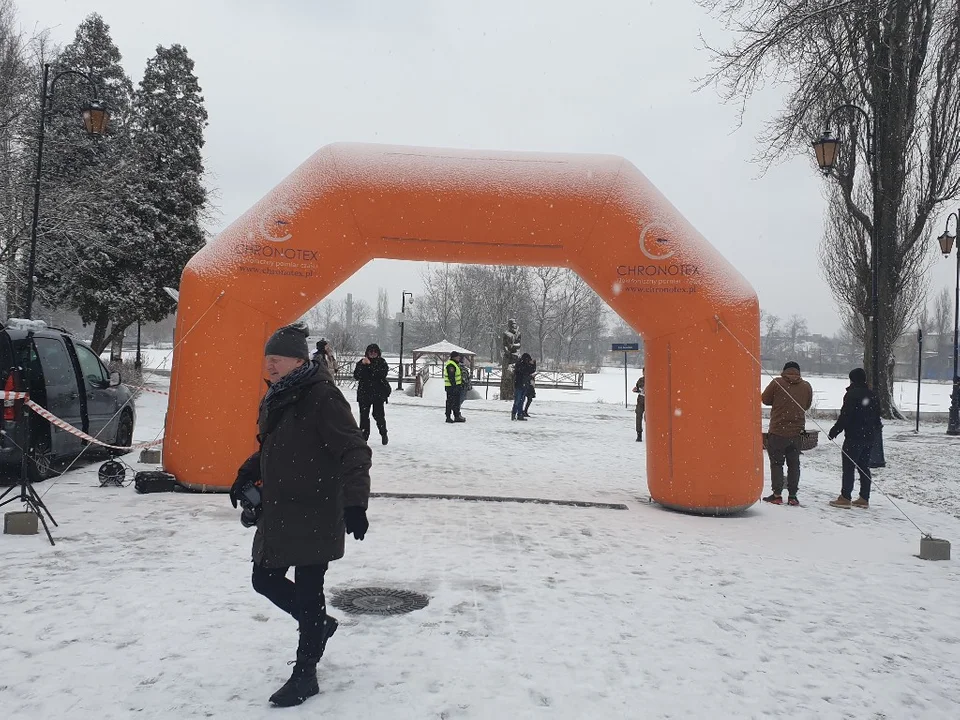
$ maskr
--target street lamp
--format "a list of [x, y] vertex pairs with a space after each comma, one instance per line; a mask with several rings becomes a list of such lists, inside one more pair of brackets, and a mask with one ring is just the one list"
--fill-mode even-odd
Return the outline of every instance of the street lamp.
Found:
[[[955, 311], [954, 318], [955, 322], [953, 346], [953, 379], [947, 431], [947, 435], [960, 435], [960, 375], [958, 375], [958, 344], [960, 344], [960, 304], [960, 244], [957, 248], [957, 276], [955, 294]], [[960, 210], [948, 216], [944, 232], [938, 239], [941, 251], [945, 258], [949, 257], [956, 239], [956, 233], [950, 234], [949, 225], [952, 218], [955, 222], [955, 226], [960, 226]]]
[[400, 327], [400, 355], [398, 379], [398, 384], [397, 389], [402, 391], [403, 385], [403, 379], [404, 373], [403, 358], [405, 306], [407, 298], [409, 295], [411, 307], [415, 301], [412, 292], [403, 291], [402, 295], [401, 316], [399, 323]]
[[42, 163], [45, 132], [45, 128], [53, 114], [54, 91], [57, 81], [64, 76], [73, 75], [83, 78], [89, 83], [93, 92], [93, 98], [81, 108], [81, 115], [86, 132], [93, 136], [102, 136], [106, 133], [109, 122], [110, 114], [105, 104], [97, 98], [97, 87], [90, 75], [76, 70], [65, 70], [57, 73], [48, 84], [50, 66], [44, 63], [40, 99], [40, 110], [34, 192], [33, 214], [32, 219], [25, 308], [26, 319], [32, 319], [32, 309], [37, 237], [39, 218]]
[[[841, 111], [853, 111], [865, 119], [866, 137], [866, 152], [872, 187], [873, 213], [871, 232], [871, 341], [872, 385], [875, 393], [879, 390], [879, 337], [879, 279], [878, 275], [879, 261], [879, 174], [876, 166], [875, 129], [873, 120], [865, 110], [854, 104], [844, 104], [835, 108], [827, 117], [825, 130], [820, 138], [812, 143], [818, 165], [825, 176], [829, 176], [835, 168], [841, 148], [841, 140], [833, 135], [830, 128], [832, 119]], [[871, 467], [883, 467], [885, 463], [883, 453], [882, 430], [878, 430], [874, 444], [870, 463]]]

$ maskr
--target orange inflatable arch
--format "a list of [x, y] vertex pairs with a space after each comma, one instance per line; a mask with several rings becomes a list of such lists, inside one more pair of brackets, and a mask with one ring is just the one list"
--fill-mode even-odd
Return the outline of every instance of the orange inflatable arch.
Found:
[[219, 491], [232, 485], [238, 465], [255, 449], [255, 415], [262, 392], [262, 348], [277, 327], [292, 322], [373, 258], [442, 262], [567, 267], [576, 272], [645, 339], [647, 386], [647, 482], [652, 499], [669, 508], [705, 513], [733, 513], [756, 503], [764, 486], [758, 374], [750, 355], [759, 356], [759, 309], [755, 292], [630, 162], [614, 156], [486, 152], [335, 143], [320, 150], [191, 260], [182, 276], [163, 463], [187, 488]]

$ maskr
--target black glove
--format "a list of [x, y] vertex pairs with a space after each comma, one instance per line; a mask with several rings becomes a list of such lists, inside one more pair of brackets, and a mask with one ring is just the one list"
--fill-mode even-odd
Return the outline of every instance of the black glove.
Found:
[[831, 429], [828, 433], [828, 439], [832, 441], [840, 434], [833, 429]]
[[260, 454], [258, 451], [245, 461], [238, 470], [237, 477], [231, 488], [229, 495], [233, 507], [236, 508], [241, 500], [243, 489], [248, 485], [254, 485], [259, 479], [259, 468]]
[[369, 527], [369, 523], [366, 516], [366, 511], [363, 507], [355, 506], [344, 508], [344, 523], [347, 534], [353, 534], [356, 540], [362, 541]]
[[243, 488], [246, 484], [246, 479], [242, 475], [238, 475], [230, 490], [229, 497], [234, 509], [238, 507], [238, 503], [241, 497]]

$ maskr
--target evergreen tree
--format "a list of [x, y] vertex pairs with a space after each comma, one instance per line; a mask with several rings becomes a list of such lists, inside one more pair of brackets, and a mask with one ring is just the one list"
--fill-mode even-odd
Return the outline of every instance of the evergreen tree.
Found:
[[[132, 83], [121, 66], [121, 55], [110, 36], [109, 27], [98, 14], [89, 15], [79, 26], [74, 41], [63, 50], [50, 76], [66, 70], [79, 70], [94, 79], [95, 89], [82, 77], [64, 74], [55, 85], [52, 117], [48, 126], [42, 178], [42, 202], [37, 269], [39, 300], [49, 307], [75, 308], [85, 323], [94, 323], [93, 346], [98, 352], [108, 345], [112, 337], [136, 319], [136, 284], [129, 270], [139, 264], [139, 256], [149, 245], [155, 210], [147, 198], [145, 182], [131, 134]], [[102, 138], [87, 135], [80, 120], [81, 108], [96, 95], [112, 112], [108, 133]]]
[[208, 117], [192, 60], [183, 46], [175, 44], [168, 48], [158, 46], [155, 55], [148, 60], [144, 75], [134, 98], [135, 138], [146, 194], [145, 199], [152, 207], [151, 241], [147, 253], [142, 254], [136, 272], [139, 283], [139, 318], [158, 322], [171, 311], [170, 301], [162, 290], [163, 286], [177, 286], [184, 266], [193, 255], [202, 248], [206, 237], [200, 222], [208, 199], [202, 180], [203, 170], [202, 150]]

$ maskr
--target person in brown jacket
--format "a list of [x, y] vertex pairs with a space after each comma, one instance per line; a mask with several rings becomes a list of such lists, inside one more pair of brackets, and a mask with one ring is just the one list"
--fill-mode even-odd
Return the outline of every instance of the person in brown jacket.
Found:
[[784, 365], [781, 377], [773, 379], [761, 395], [763, 404], [771, 407], [769, 429], [766, 442], [771, 471], [772, 494], [762, 499], [766, 502], [781, 505], [784, 482], [783, 465], [786, 460], [787, 472], [788, 505], [800, 505], [797, 497], [800, 475], [800, 459], [801, 437], [805, 430], [805, 413], [812, 406], [813, 394], [811, 385], [802, 379], [798, 363], [790, 361]]
[[[261, 501], [259, 511], [254, 514], [257, 529], [252, 552], [254, 589], [299, 622], [299, 644], [292, 676], [270, 699], [275, 706], [296, 706], [319, 692], [316, 669], [329, 638], [337, 630], [337, 622], [326, 614], [323, 586], [328, 563], [344, 556], [345, 533], [362, 540], [369, 527], [366, 512], [370, 490], [371, 452], [353, 417], [349, 404], [334, 383], [326, 364], [309, 359], [306, 328], [291, 325], [278, 330], [265, 345], [265, 367], [269, 389], [260, 404], [258, 424], [260, 449], [242, 465], [230, 494], [235, 508], [249, 487], [259, 485]], [[290, 567], [295, 567], [294, 582], [286, 577]]]

